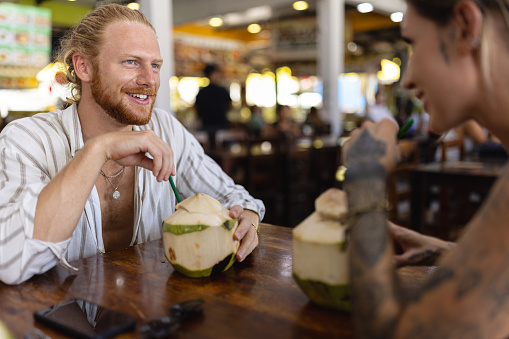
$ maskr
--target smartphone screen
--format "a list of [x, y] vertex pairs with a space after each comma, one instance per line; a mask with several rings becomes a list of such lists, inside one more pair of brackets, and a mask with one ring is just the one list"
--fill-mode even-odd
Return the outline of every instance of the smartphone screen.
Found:
[[92, 338], [96, 339], [109, 338], [134, 328], [135, 320], [130, 316], [120, 312], [111, 310], [86, 300], [76, 298], [60, 303], [34, 313], [34, 318], [43, 323], [75, 337], [82, 338]]

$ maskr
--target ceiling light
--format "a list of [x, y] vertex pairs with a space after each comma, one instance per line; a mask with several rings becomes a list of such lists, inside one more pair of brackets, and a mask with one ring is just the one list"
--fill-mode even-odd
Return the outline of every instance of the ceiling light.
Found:
[[249, 9], [245, 11], [245, 15], [253, 21], [266, 20], [266, 19], [271, 17], [272, 13], [272, 10], [270, 6], [265, 5], [265, 6], [254, 7]]
[[254, 34], [259, 33], [261, 30], [261, 26], [258, 24], [250, 24], [247, 28], [248, 32]]
[[130, 3], [126, 6], [129, 8], [133, 10], [138, 10], [140, 9], [140, 5], [138, 3], [134, 2]]
[[395, 12], [391, 14], [390, 17], [393, 22], [401, 22], [403, 18], [403, 12]]
[[293, 3], [293, 8], [298, 11], [300, 11], [308, 9], [309, 7], [308, 3], [305, 1], [297, 1]]
[[367, 13], [373, 11], [374, 8], [372, 4], [370, 3], [361, 3], [357, 5], [357, 10], [361, 13]]
[[222, 26], [223, 22], [224, 21], [220, 18], [218, 17], [214, 17], [209, 20], [209, 25], [213, 27], [218, 27]]
[[351, 52], [355, 52], [357, 49], [357, 44], [353, 42], [348, 42], [347, 47], [347, 49]]

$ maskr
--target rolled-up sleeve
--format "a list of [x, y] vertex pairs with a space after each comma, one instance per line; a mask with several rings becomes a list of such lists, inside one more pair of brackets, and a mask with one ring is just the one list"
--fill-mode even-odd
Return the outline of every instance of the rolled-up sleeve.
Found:
[[69, 240], [59, 243], [53, 243], [32, 239], [36, 207], [39, 194], [50, 180], [49, 173], [45, 167], [46, 159], [41, 144], [36, 142], [33, 136], [27, 137], [25, 128], [11, 127], [10, 131], [3, 133], [0, 138], [0, 265], [0, 281], [9, 284], [18, 284], [28, 279], [34, 275], [42, 273], [54, 266], [64, 257]]

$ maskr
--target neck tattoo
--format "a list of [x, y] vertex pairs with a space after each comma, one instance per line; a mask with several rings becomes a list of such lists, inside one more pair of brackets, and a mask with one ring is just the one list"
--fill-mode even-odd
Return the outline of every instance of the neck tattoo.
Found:
[[[123, 176], [125, 168], [125, 166], [123, 166], [121, 170], [117, 173], [115, 175], [109, 176], [105, 174], [102, 170], [101, 168], [100, 173], [102, 175], [103, 175], [114, 189], [113, 197], [114, 199], [118, 199], [120, 196], [120, 194], [118, 190], [117, 189]], [[116, 186], [111, 182], [110, 178], [114, 178], [118, 177], [119, 175], [120, 177]]]

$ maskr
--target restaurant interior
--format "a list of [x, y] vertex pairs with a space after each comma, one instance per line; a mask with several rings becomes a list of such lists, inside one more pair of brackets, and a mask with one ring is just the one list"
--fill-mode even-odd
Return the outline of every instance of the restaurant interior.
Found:
[[[96, 238], [97, 255], [81, 257], [68, 263], [53, 252], [60, 264], [43, 268], [18, 285], [10, 286], [0, 280], [0, 338], [38, 338], [111, 337], [128, 330], [121, 338], [160, 338], [164, 337], [197, 338], [354, 338], [349, 291], [348, 227], [341, 215], [335, 188], [341, 190], [347, 169], [343, 166], [342, 148], [353, 130], [367, 120], [389, 117], [399, 125], [397, 166], [387, 179], [387, 216], [390, 221], [422, 233], [450, 241], [456, 241], [485, 199], [507, 160], [507, 153], [494, 138], [477, 143], [463, 126], [439, 135], [429, 129], [429, 115], [413, 92], [403, 88], [402, 80], [411, 51], [399, 34], [405, 1], [391, 0], [149, 0], [0, 0], [0, 131], [14, 120], [66, 107], [69, 90], [59, 79], [60, 65], [53, 59], [61, 38], [91, 10], [105, 3], [118, 3], [143, 12], [155, 27], [164, 61], [156, 107], [169, 111], [196, 137], [207, 155], [217, 162], [223, 171], [265, 204], [266, 215], [259, 225], [251, 224], [243, 240], [252, 239], [252, 252], [241, 262], [236, 262], [239, 246], [229, 219], [218, 227], [206, 225], [170, 225], [164, 220], [160, 239], [139, 242], [134, 234], [131, 246], [115, 251], [100, 251]], [[203, 73], [206, 65], [215, 65], [220, 71], [219, 85], [227, 90], [231, 103], [226, 113], [227, 127], [213, 129], [213, 135], [197, 113], [197, 95], [212, 81]], [[401, 288], [403, 299], [410, 299], [422, 290], [427, 278], [440, 270], [433, 262], [422, 265], [396, 268], [395, 281]], [[171, 260], [184, 257], [191, 266], [210, 259], [213, 254], [195, 255], [201, 247], [213, 252], [228, 246], [228, 253], [205, 269], [192, 270]], [[184, 234], [194, 238], [186, 255], [175, 254], [169, 240]], [[96, 336], [75, 332], [110, 326], [110, 319], [120, 320], [106, 336]], [[0, 275], [16, 260], [6, 260], [0, 251]], [[0, 242], [0, 248], [24, 235], [17, 231]], [[375, 292], [366, 296], [368, 305], [383, 297]], [[52, 305], [63, 303], [74, 308], [58, 312]], [[61, 321], [68, 320], [72, 328], [62, 328]]]
[[[485, 197], [485, 189], [479, 190], [471, 184], [475, 175], [487, 170], [485, 161], [479, 161], [477, 153], [465, 150], [465, 136], [457, 133], [442, 138], [427, 130], [428, 116], [413, 93], [402, 88], [401, 80], [409, 50], [398, 33], [403, 3], [396, 1], [372, 2], [344, 1], [343, 46], [336, 92], [331, 96], [338, 106], [327, 105], [331, 95], [320, 64], [327, 63], [321, 55], [325, 50], [320, 41], [320, 21], [325, 20], [319, 9], [320, 1], [175, 1], [171, 2], [170, 35], [171, 58], [167, 92], [161, 88], [158, 101], [167, 100], [169, 110], [194, 134], [209, 155], [238, 183], [245, 186], [253, 196], [263, 200], [267, 208], [264, 222], [294, 228], [314, 210], [314, 200], [329, 187], [341, 187], [341, 145], [348, 137], [349, 132], [368, 118], [367, 111], [375, 102], [375, 92], [384, 92], [386, 99], [384, 106], [401, 126], [411, 119], [413, 123], [400, 141], [401, 162], [388, 181], [389, 218], [398, 223], [437, 236], [454, 240]], [[0, 129], [13, 120], [62, 107], [68, 95], [67, 89], [54, 79], [59, 66], [53, 61], [53, 53], [58, 47], [59, 39], [84, 15], [96, 6], [108, 2], [115, 2], [131, 6], [146, 6], [147, 1], [43, 0], [3, 1], [0, 5]], [[214, 64], [221, 69], [221, 83], [229, 92], [232, 104], [227, 114], [230, 126], [216, 133], [215, 144], [211, 145], [194, 106], [197, 94], [209, 81], [202, 72], [206, 64]], [[298, 126], [297, 134], [277, 131], [279, 106], [290, 107], [292, 123]], [[464, 202], [457, 199], [459, 190], [467, 197]], [[429, 164], [443, 164], [437, 169], [425, 168]], [[442, 181], [448, 183], [447, 188], [439, 187]], [[451, 152], [457, 154], [450, 159], [446, 155]], [[484, 178], [490, 182], [493, 178], [486, 174]]]

